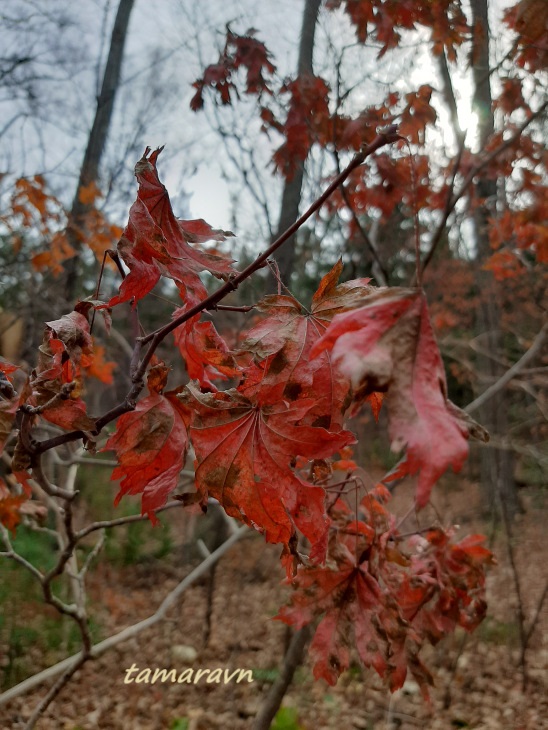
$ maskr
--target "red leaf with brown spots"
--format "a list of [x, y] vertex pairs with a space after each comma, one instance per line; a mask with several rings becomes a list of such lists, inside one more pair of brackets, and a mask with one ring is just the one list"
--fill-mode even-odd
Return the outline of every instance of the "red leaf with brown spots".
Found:
[[265, 533], [267, 541], [288, 544], [296, 528], [314, 544], [325, 535], [327, 523], [325, 512], [325, 489], [307, 483], [298, 477], [290, 467], [297, 454], [313, 459], [327, 457], [355, 440], [351, 433], [343, 431], [333, 434], [322, 428], [296, 425], [315, 404], [309, 399], [290, 404], [282, 401], [274, 405], [256, 405], [235, 390], [204, 394], [188, 385], [186, 392], [181, 396], [187, 406], [194, 411], [191, 433], [191, 439], [197, 456], [196, 485], [204, 501], [211, 495], [221, 503], [228, 514]]
[[177, 391], [159, 392], [165, 383], [167, 376], [166, 369], [161, 364], [154, 369], [149, 382], [150, 395], [139, 402], [134, 411], [123, 415], [118, 419], [116, 431], [108, 440], [103, 450], [115, 450], [119, 464], [112, 473], [111, 480], [121, 479], [120, 490], [115, 501], [116, 505], [124, 494], [142, 494], [142, 514], [147, 514], [153, 523], [158, 521], [153, 512], [165, 504], [169, 495], [177, 486], [180, 472], [184, 466], [188, 444], [187, 428], [190, 418], [188, 411], [177, 397]]
[[293, 401], [302, 398], [315, 398], [314, 407], [307, 412], [306, 423], [333, 429], [341, 428], [350, 381], [340, 370], [334, 367], [330, 354], [326, 352], [315, 359], [310, 358], [311, 349], [324, 333], [333, 317], [352, 308], [373, 290], [368, 285], [369, 279], [360, 279], [337, 285], [343, 266], [340, 260], [322, 280], [312, 300], [310, 311], [305, 310], [297, 300], [289, 296], [269, 296], [264, 298], [257, 308], [268, 316], [250, 330], [242, 347], [254, 355], [256, 363], [246, 371], [243, 385], [239, 388], [246, 396], [258, 399], [260, 403], [271, 404], [283, 399]]

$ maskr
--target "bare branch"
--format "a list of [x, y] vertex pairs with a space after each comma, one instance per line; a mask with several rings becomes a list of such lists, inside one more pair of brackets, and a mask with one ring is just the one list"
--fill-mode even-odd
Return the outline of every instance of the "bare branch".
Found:
[[513, 378], [541, 351], [548, 332], [548, 323], [546, 323], [537, 335], [531, 346], [523, 356], [498, 380], [467, 406], [463, 409], [467, 413], [471, 413], [481, 407], [487, 401], [494, 396], [505, 387], [508, 382]]
[[[165, 598], [156, 612], [147, 618], [96, 644], [90, 648], [87, 658], [96, 658], [111, 648], [135, 636], [164, 619], [167, 613], [185, 591], [199, 578], [211, 568], [233, 545], [247, 534], [252, 534], [246, 526], [242, 526], [180, 582]], [[82, 665], [82, 653], [70, 657], [29, 678], [0, 694], [0, 706], [19, 696], [28, 692], [48, 680], [71, 668], [75, 667], [71, 675]]]
[[[148, 515], [130, 515], [122, 517], [108, 520], [95, 522], [87, 526], [76, 533], [76, 537], [78, 541], [89, 534], [95, 531], [137, 522], [148, 520]], [[184, 503], [180, 501], [173, 501], [154, 511], [155, 515], [172, 508], [184, 506]]]

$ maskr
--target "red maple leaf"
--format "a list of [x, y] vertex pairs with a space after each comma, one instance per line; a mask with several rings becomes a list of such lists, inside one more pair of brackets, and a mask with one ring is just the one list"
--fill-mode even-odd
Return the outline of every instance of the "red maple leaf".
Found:
[[202, 108], [204, 104], [203, 93], [205, 88], [210, 87], [216, 90], [223, 105], [231, 104], [231, 91], [238, 97], [238, 90], [233, 80], [234, 74], [240, 69], [246, 69], [246, 93], [260, 95], [264, 92], [272, 94], [264, 74], [273, 74], [276, 69], [270, 60], [271, 56], [264, 43], [254, 38], [255, 30], [250, 28], [245, 35], [240, 35], [228, 30], [225, 47], [220, 55], [217, 63], [209, 65], [205, 70], [203, 76], [193, 83], [193, 87], [197, 90], [190, 103], [191, 110], [196, 111]]
[[14, 532], [21, 519], [21, 507], [23, 503], [27, 501], [28, 497], [24, 495], [16, 495], [11, 493], [4, 481], [0, 477], [0, 523], [9, 530]]
[[175, 281], [184, 299], [195, 303], [206, 290], [196, 273], [206, 270], [218, 277], [226, 276], [233, 270], [229, 259], [199, 249], [199, 244], [209, 240], [222, 241], [232, 233], [211, 228], [203, 219], [187, 221], [177, 219], [173, 212], [167, 190], [158, 177], [156, 162], [163, 147], [151, 152], [148, 147], [134, 169], [139, 183], [137, 199], [130, 209], [129, 221], [118, 244], [118, 252], [130, 270], [120, 287], [120, 292], [105, 305], [109, 307], [131, 299], [139, 300], [152, 290], [162, 275], [169, 277]]
[[415, 289], [392, 288], [378, 291], [368, 297], [358, 309], [336, 316], [323, 338], [312, 349], [311, 356], [315, 357], [326, 350], [333, 350], [333, 361], [352, 382], [358, 405], [373, 392], [385, 392], [393, 451], [406, 450], [405, 468], [410, 475], [419, 472], [416, 501], [420, 508], [428, 502], [432, 488], [441, 475], [451, 466], [455, 472], [461, 468], [468, 454], [467, 440], [470, 434], [485, 437], [485, 433], [448, 400], [444, 368], [434, 336], [423, 291]]
[[0, 361], [0, 453], [2, 452], [6, 441], [12, 430], [16, 412], [20, 402], [20, 398], [14, 388], [9, 375], [19, 369], [18, 366], [12, 364], [6, 361]]
[[[240, 371], [224, 339], [220, 336], [212, 322], [208, 321], [199, 322], [201, 316], [197, 315], [176, 328], [173, 333], [175, 341], [185, 362], [188, 375], [191, 380], [197, 380], [203, 388], [215, 390], [212, 380], [225, 380], [229, 377], [236, 377], [240, 375]], [[173, 315], [174, 319], [184, 313], [186, 307], [174, 311]]]
[[368, 25], [374, 21], [374, 8], [373, 3], [367, 2], [354, 2], [347, 0], [329, 0], [326, 6], [329, 9], [335, 9], [339, 7], [344, 3], [344, 10], [349, 16], [355, 27], [355, 31], [359, 41], [363, 43], [367, 40], [368, 34]]
[[[290, 97], [286, 105], [288, 109], [286, 120], [282, 125], [275, 120], [272, 126], [284, 135], [286, 141], [274, 152], [273, 161], [275, 165], [288, 180], [292, 179], [298, 164], [306, 159], [313, 144], [328, 138], [332, 133], [332, 128], [328, 102], [329, 96], [329, 87], [324, 79], [310, 74], [303, 74], [281, 88], [282, 93], [287, 92]], [[262, 116], [267, 124], [272, 117], [266, 109]]]
[[120, 417], [115, 432], [108, 440], [103, 449], [116, 451], [118, 463], [111, 476], [112, 480], [121, 479], [120, 490], [115, 500], [116, 505], [124, 494], [142, 494], [142, 514], [147, 514], [153, 523], [158, 522], [153, 512], [165, 504], [169, 495], [177, 486], [180, 472], [184, 466], [188, 444], [187, 428], [190, 418], [188, 411], [177, 397], [177, 391], [160, 392], [167, 381], [167, 368], [160, 364], [151, 370], [148, 383], [151, 394], [138, 403], [135, 410]]
[[400, 134], [416, 144], [424, 144], [425, 138], [425, 130], [428, 125], [435, 123], [437, 116], [435, 109], [431, 106], [430, 101], [433, 90], [431, 86], [422, 84], [416, 92], [412, 92], [406, 95], [407, 104], [402, 113], [401, 121], [398, 130]]
[[249, 397], [256, 398], [263, 404], [272, 404], [282, 399], [293, 401], [299, 398], [314, 398], [316, 402], [313, 408], [307, 412], [306, 423], [325, 427], [333, 430], [342, 426], [342, 419], [350, 382], [333, 364], [328, 351], [315, 359], [311, 359], [310, 354], [313, 347], [323, 334], [334, 316], [353, 307], [370, 292], [369, 279], [358, 279], [341, 284], [337, 284], [343, 265], [341, 260], [324, 276], [312, 300], [310, 311], [305, 310], [297, 300], [289, 296], [267, 296], [256, 307], [268, 316], [249, 331], [241, 348], [255, 355], [255, 363], [244, 372], [245, 379], [239, 390]]
[[325, 492], [323, 488], [308, 484], [293, 473], [291, 464], [297, 455], [313, 458], [325, 458], [356, 439], [351, 433], [344, 431], [333, 434], [324, 429], [294, 424], [303, 418], [315, 402], [308, 399], [291, 404], [282, 401], [274, 405], [255, 404], [233, 389], [212, 394], [202, 394], [192, 386], [187, 386], [187, 390], [181, 397], [194, 413], [191, 431], [191, 439], [197, 456], [196, 485], [205, 502], [208, 495], [218, 499], [228, 514], [265, 533], [267, 541], [288, 544], [297, 528], [314, 544], [325, 536], [327, 523], [324, 504]]

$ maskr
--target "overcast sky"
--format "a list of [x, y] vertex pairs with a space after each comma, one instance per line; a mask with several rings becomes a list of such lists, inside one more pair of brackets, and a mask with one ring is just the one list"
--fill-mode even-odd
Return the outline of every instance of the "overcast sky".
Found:
[[[193, 82], [206, 64], [216, 61], [228, 21], [237, 33], [253, 27], [274, 53], [280, 78], [295, 71], [304, 0], [214, 0], [136, 0], [130, 23], [123, 75], [103, 168], [114, 177], [108, 203], [110, 212], [123, 224], [135, 190], [132, 168], [146, 146], [167, 145], [158, 166], [180, 216], [203, 217], [216, 227], [236, 228], [236, 233], [267, 237], [267, 232], [257, 220], [255, 203], [234, 185], [234, 170], [209, 122], [244, 127], [244, 119], [253, 117], [252, 103], [238, 102], [236, 115], [232, 110], [213, 111], [210, 103], [206, 112], [194, 114], [189, 108]], [[15, 177], [46, 172], [48, 183], [67, 205], [71, 201], [93, 115], [118, 0], [1, 0], [0, 11], [3, 53], [7, 57], [27, 52], [33, 59], [36, 76], [32, 86], [32, 100], [16, 85], [0, 87], [0, 130], [8, 129], [0, 139], [0, 172], [8, 172], [2, 187], [4, 194]], [[372, 48], [368, 68], [363, 68], [363, 49], [355, 48], [356, 56], [349, 52], [345, 74], [350, 80], [365, 76], [371, 78], [354, 97], [358, 106], [361, 92], [364, 106], [373, 102], [389, 88], [405, 92], [407, 83], [436, 82], [431, 60], [425, 56], [417, 62], [410, 80], [406, 82], [400, 66], [388, 53], [383, 62], [377, 62]], [[322, 13], [318, 24], [315, 69], [321, 75], [330, 65], [329, 45], [344, 39], [350, 43], [354, 36], [344, 13]], [[271, 216], [276, 217], [281, 182], [267, 171], [272, 144], [258, 134], [259, 122], [256, 118], [244, 143], [253, 147], [270, 197]], [[458, 84], [464, 123], [472, 123], [465, 80]], [[497, 13], [508, 0], [496, 0], [491, 5]], [[237, 204], [230, 200], [229, 190], [237, 190]], [[232, 221], [231, 210], [239, 214]], [[229, 179], [222, 179], [223, 169]]]

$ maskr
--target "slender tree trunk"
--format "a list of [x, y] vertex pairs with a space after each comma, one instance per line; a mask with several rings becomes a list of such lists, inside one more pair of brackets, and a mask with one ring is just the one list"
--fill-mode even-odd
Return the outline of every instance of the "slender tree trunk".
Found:
[[294, 633], [288, 646], [280, 673], [267, 695], [253, 723], [252, 730], [269, 730], [277, 712], [281, 705], [283, 698], [291, 683], [295, 672], [303, 660], [306, 647], [312, 635], [311, 626], [306, 626]]
[[[298, 61], [298, 73], [299, 77], [313, 74], [313, 54], [316, 28], [319, 10], [321, 6], [322, 0], [305, 0]], [[297, 220], [300, 206], [305, 164], [304, 161], [297, 165], [293, 177], [285, 182], [282, 195], [280, 215], [276, 232], [272, 240], [274, 240], [284, 231]], [[294, 265], [295, 255], [294, 247], [295, 243], [293, 236], [275, 255], [282, 281], [288, 285]]]
[[66, 303], [72, 303], [76, 289], [79, 271], [79, 254], [85, 234], [85, 218], [93, 205], [81, 200], [82, 189], [98, 181], [100, 163], [105, 147], [113, 112], [116, 94], [119, 86], [121, 70], [130, 17], [134, 4], [134, 0], [120, 0], [112, 32], [109, 51], [94, 119], [89, 135], [86, 150], [80, 171], [78, 183], [69, 215], [67, 234], [69, 242], [76, 252], [75, 256], [67, 261], [65, 268], [65, 276], [63, 290]]
[[[480, 331], [484, 336], [483, 348], [489, 353], [479, 358], [478, 363], [481, 373], [486, 379], [487, 386], [502, 375], [505, 369], [500, 363], [497, 357], [501, 347], [500, 336], [500, 311], [497, 299], [496, 284], [491, 273], [482, 270], [481, 264], [491, 253], [488, 228], [490, 217], [495, 213], [497, 197], [497, 181], [480, 176], [475, 187], [475, 195], [482, 205], [474, 210], [474, 224], [477, 249], [477, 272], [476, 277], [480, 303], [477, 318]], [[488, 139], [494, 131], [494, 119], [490, 84], [488, 0], [472, 0], [471, 4], [473, 24], [472, 65], [474, 84], [474, 107], [479, 119], [479, 147], [484, 149]], [[513, 475], [513, 456], [510, 450], [486, 448], [482, 450], [481, 467], [481, 481], [485, 505], [488, 511], [495, 515], [499, 499], [503, 500], [508, 514], [514, 514], [518, 509], [517, 491]], [[493, 435], [504, 436], [508, 426], [507, 411], [502, 392], [485, 403], [480, 412], [480, 421]]]

